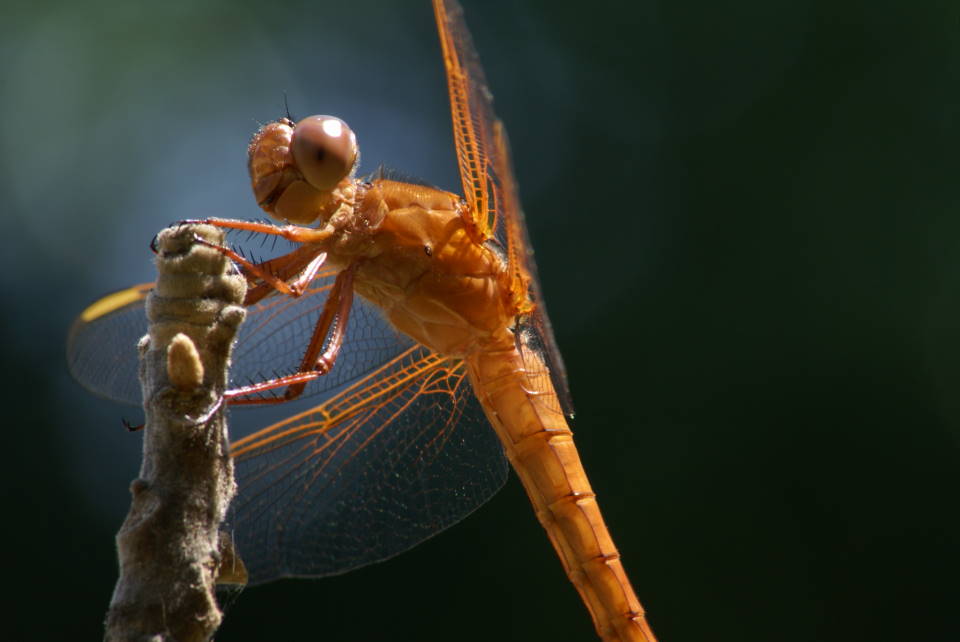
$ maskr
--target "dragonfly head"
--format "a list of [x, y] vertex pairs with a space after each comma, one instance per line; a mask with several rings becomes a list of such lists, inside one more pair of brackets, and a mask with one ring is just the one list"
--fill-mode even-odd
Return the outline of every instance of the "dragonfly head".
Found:
[[255, 196], [259, 205], [273, 217], [296, 224], [304, 225], [324, 220], [337, 210], [343, 197], [340, 191], [352, 186], [354, 172], [358, 157], [358, 147], [354, 133], [343, 121], [335, 117], [318, 115], [305, 118], [295, 123], [285, 117], [261, 127], [248, 146], [248, 166]]

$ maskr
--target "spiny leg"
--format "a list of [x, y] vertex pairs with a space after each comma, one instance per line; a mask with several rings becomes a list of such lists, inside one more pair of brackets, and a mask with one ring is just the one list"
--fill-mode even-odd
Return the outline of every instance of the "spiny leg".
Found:
[[[298, 248], [285, 255], [257, 264], [259, 268], [288, 283], [293, 291], [299, 291], [302, 295], [324, 264], [327, 256], [325, 252], [318, 253], [316, 246], [307, 245]], [[257, 303], [270, 294], [278, 290], [270, 283], [265, 281], [249, 289], [244, 302], [246, 307]], [[246, 272], [244, 276], [255, 276]], [[289, 280], [296, 277], [292, 282]]]
[[[357, 264], [356, 263], [339, 273], [329, 294], [297, 373], [272, 379], [227, 391], [224, 396], [233, 405], [260, 405], [282, 403], [299, 397], [309, 382], [328, 373], [334, 365], [342, 347], [353, 299], [353, 279]], [[287, 387], [282, 396], [269, 397], [243, 398], [252, 395], [283, 387]], [[326, 342], [328, 349], [322, 350]]]
[[189, 219], [181, 221], [180, 224], [206, 224], [223, 228], [241, 230], [275, 236], [280, 236], [296, 243], [307, 244], [324, 242], [333, 234], [331, 227], [324, 227], [319, 229], [290, 225], [279, 226], [268, 223], [211, 217], [206, 219]]
[[[299, 278], [293, 283], [289, 283], [272, 272], [267, 268], [281, 264], [277, 259], [261, 263], [254, 263], [242, 256], [232, 249], [212, 243], [196, 235], [194, 242], [215, 249], [238, 265], [245, 276], [249, 279], [255, 278], [260, 280], [272, 290], [294, 297], [300, 297], [304, 290]], [[310, 245], [304, 253], [308, 258], [298, 257], [304, 265], [312, 267], [312, 274], [309, 278], [313, 278], [326, 256], [325, 252], [319, 247]], [[245, 303], [249, 304], [263, 298], [268, 293], [258, 289], [255, 301], [247, 299]], [[324, 256], [317, 266], [314, 257]], [[285, 256], [294, 255], [295, 251]]]

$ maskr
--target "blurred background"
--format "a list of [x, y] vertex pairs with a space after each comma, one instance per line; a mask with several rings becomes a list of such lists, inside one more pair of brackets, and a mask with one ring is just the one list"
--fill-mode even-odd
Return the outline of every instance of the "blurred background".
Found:
[[[464, 2], [467, 18], [507, 128], [543, 286], [574, 394], [578, 444], [628, 571], [660, 640], [957, 640], [958, 555], [960, 195], [956, 185], [960, 83], [960, 5], [955, 3], [777, 2]], [[5, 573], [17, 603], [9, 639], [96, 639], [117, 573], [113, 544], [139, 464], [139, 436], [125, 433], [119, 418], [138, 420], [140, 411], [93, 398], [68, 377], [64, 356], [66, 329], [87, 303], [113, 289], [154, 278], [147, 242], [164, 225], [187, 216], [259, 217], [245, 171], [245, 145], [258, 124], [283, 115], [284, 92], [294, 114], [329, 113], [345, 118], [359, 135], [365, 172], [384, 164], [448, 189], [458, 189], [440, 54], [428, 1], [142, 2], [6, 2], [0, 36], [0, 212], [6, 231], [0, 259], [0, 389], [4, 410]], [[592, 640], [592, 627], [514, 477], [504, 491], [466, 520], [403, 556], [343, 576], [315, 581], [285, 581], [246, 591], [231, 608], [218, 640]]]

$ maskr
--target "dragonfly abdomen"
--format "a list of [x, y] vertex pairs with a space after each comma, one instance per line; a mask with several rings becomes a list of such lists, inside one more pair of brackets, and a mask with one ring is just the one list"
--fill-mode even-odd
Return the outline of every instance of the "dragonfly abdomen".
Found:
[[571, 580], [589, 609], [598, 633], [605, 640], [623, 642], [655, 642], [655, 638], [646, 621], [643, 609], [628, 580], [616, 548], [606, 527], [545, 365], [539, 354], [531, 349], [504, 343], [499, 349], [477, 352], [466, 359], [474, 388], [501, 442]]

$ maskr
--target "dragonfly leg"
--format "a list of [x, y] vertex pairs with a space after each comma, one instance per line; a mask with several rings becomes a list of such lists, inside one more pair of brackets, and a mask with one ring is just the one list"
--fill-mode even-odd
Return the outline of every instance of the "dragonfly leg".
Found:
[[[325, 351], [315, 358], [314, 369], [324, 374], [330, 371], [335, 363], [343, 344], [353, 300], [353, 279], [356, 269], [355, 263], [339, 274], [334, 286], [341, 285], [337, 304], [336, 321]], [[309, 354], [305, 357], [303, 365], [307, 365], [312, 359]]]
[[[302, 284], [300, 278], [291, 283], [272, 272], [270, 268], [283, 264], [280, 260], [286, 257], [260, 263], [254, 263], [229, 248], [212, 243], [196, 235], [195, 243], [215, 249], [238, 265], [245, 276], [249, 279], [259, 279], [265, 286], [269, 286], [269, 290], [263, 291], [258, 291], [251, 301], [249, 296], [244, 302], [248, 305], [262, 298], [270, 291], [276, 291], [294, 297], [301, 296], [305, 288]], [[306, 254], [314, 254], [306, 263], [306, 267], [311, 269], [309, 278], [313, 279], [326, 257], [326, 253], [317, 246], [306, 246]], [[285, 256], [290, 257], [298, 253], [295, 251]], [[321, 258], [318, 265], [316, 258]]]
[[[297, 373], [272, 379], [227, 391], [224, 396], [233, 405], [259, 405], [281, 403], [294, 399], [300, 396], [309, 382], [328, 373], [333, 367], [342, 347], [353, 299], [353, 279], [357, 264], [353, 264], [338, 274], [329, 294]], [[284, 394], [274, 397], [244, 397], [286, 387]]]
[[[318, 253], [318, 249], [311, 245], [304, 245], [285, 255], [260, 263], [258, 267], [289, 283], [292, 290], [303, 293], [315, 277], [325, 262], [327, 256], [325, 252]], [[271, 283], [264, 281], [249, 289], [244, 302], [245, 306], [253, 305], [277, 290]], [[290, 283], [292, 276], [296, 278]]]
[[240, 230], [282, 237], [293, 242], [303, 244], [313, 244], [320, 243], [328, 239], [333, 233], [331, 228], [325, 227], [319, 229], [290, 225], [279, 226], [268, 223], [211, 217], [206, 219], [190, 219], [179, 222], [182, 224], [207, 224], [222, 228]]
[[250, 395], [261, 394], [268, 391], [284, 387], [290, 388], [297, 386], [305, 387], [306, 384], [323, 375], [315, 371], [310, 371], [301, 373], [275, 378], [229, 390], [224, 393], [224, 397], [229, 405], [267, 405], [284, 403], [297, 396], [292, 396], [288, 398], [286, 394], [277, 396], [245, 398]]

